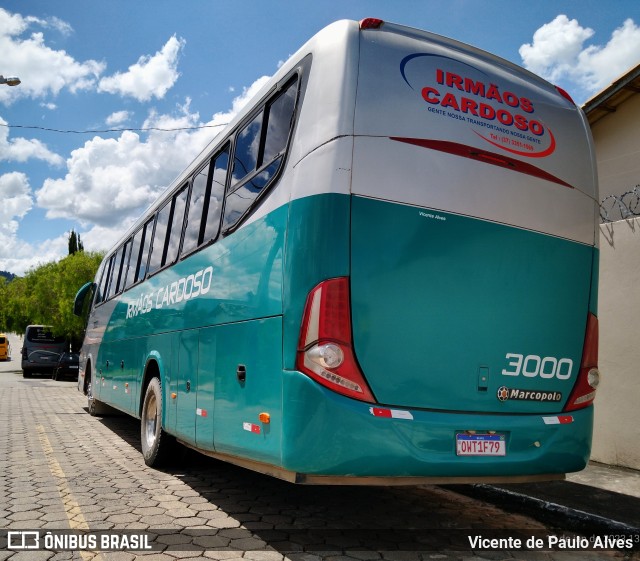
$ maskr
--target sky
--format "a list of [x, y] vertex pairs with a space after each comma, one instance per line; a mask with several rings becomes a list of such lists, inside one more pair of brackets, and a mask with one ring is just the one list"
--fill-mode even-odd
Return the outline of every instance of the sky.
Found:
[[335, 20], [375, 17], [444, 35], [484, 49], [529, 69], [567, 90], [580, 105], [640, 62], [640, 2], [636, 0], [537, 0], [325, 0], [314, 2], [302, 0], [114, 0], [90, 3], [85, 0], [3, 0], [0, 6], [0, 75], [20, 77], [20, 86], [0, 85], [0, 269], [21, 275], [33, 267], [66, 256], [70, 230], [80, 233], [86, 251], [106, 251], [161, 193], [290, 55], [315, 33]]

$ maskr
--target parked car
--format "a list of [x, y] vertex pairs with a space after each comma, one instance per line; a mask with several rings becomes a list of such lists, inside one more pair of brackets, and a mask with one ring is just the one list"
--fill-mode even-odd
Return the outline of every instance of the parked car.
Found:
[[4, 333], [0, 333], [0, 360], [10, 360], [11, 347], [8, 338]]
[[42, 325], [29, 325], [26, 330], [22, 350], [22, 363], [23, 377], [28, 378], [34, 373], [52, 374], [59, 360], [61, 354], [67, 349], [69, 349], [69, 344], [65, 337], [54, 335], [51, 327]]
[[52, 378], [54, 380], [60, 380], [64, 378], [72, 380], [77, 380], [79, 371], [79, 354], [72, 352], [63, 352], [60, 356], [59, 360], [53, 371]]

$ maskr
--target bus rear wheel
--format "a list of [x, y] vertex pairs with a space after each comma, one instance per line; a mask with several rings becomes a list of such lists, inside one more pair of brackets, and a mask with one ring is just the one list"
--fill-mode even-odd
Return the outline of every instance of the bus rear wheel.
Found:
[[155, 376], [149, 383], [146, 390], [143, 405], [141, 419], [141, 444], [143, 457], [146, 465], [153, 467], [159, 467], [167, 464], [170, 457], [176, 446], [176, 440], [162, 429], [162, 410], [163, 404], [160, 380]]

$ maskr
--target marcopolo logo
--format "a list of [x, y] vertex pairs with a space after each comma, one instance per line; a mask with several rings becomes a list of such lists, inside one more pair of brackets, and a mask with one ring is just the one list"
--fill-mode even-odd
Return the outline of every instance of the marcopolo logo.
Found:
[[509, 388], [505, 386], [501, 386], [497, 391], [497, 397], [499, 401], [504, 402], [509, 400], [545, 402], [556, 403], [562, 401], [562, 393], [560, 392], [543, 390], [527, 390], [515, 388]]

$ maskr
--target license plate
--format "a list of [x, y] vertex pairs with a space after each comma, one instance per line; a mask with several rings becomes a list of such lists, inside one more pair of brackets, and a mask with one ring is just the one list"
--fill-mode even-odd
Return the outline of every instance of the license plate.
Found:
[[73, 369], [79, 369], [79, 366], [75, 365], [72, 365], [68, 368]]
[[459, 456], [506, 456], [506, 441], [504, 435], [481, 434], [476, 434], [456, 433], [456, 454]]

